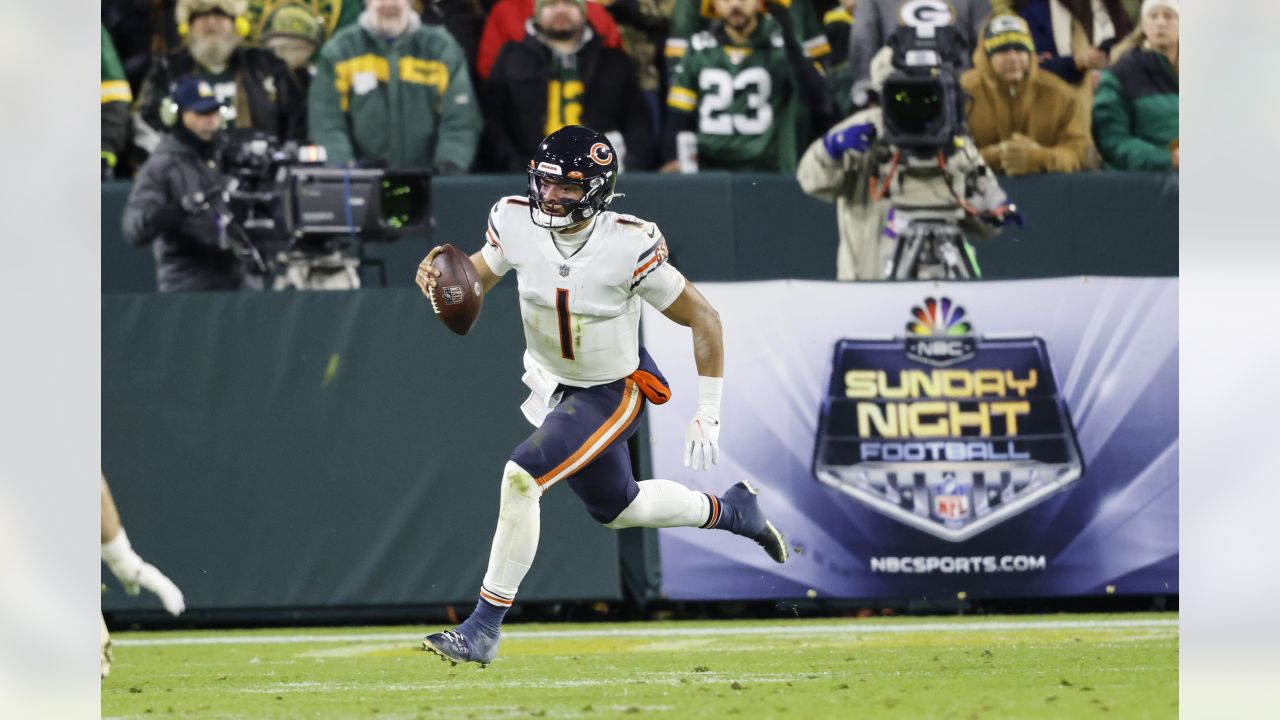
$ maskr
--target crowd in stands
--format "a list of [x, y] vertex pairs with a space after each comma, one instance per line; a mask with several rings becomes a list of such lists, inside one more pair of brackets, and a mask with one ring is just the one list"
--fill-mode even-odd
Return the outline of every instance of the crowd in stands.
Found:
[[[141, 0], [102, 1], [102, 176], [131, 177], [179, 124], [174, 96], [182, 79], [193, 76], [211, 88], [226, 127], [257, 129], [283, 139], [324, 145], [329, 162], [431, 169], [435, 174], [519, 171], [543, 136], [565, 125], [585, 124], [610, 135], [627, 170], [691, 171], [695, 164], [681, 161], [682, 139], [696, 138], [696, 168], [794, 172], [803, 149], [850, 115], [877, 102], [870, 80], [872, 59], [900, 21], [902, 0]], [[972, 51], [961, 82], [968, 95], [970, 133], [987, 163], [999, 173], [1014, 175], [1107, 168], [1153, 170], [1178, 169], [1178, 0], [948, 0]]]

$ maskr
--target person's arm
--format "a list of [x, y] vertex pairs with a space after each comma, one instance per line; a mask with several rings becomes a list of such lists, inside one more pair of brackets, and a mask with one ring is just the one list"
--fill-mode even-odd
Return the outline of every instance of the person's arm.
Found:
[[884, 46], [885, 40], [881, 34], [881, 24], [878, 4], [869, 0], [861, 1], [854, 15], [854, 22], [850, 31], [849, 46], [849, 62], [855, 84], [868, 81], [871, 59], [880, 48]]
[[348, 131], [347, 111], [350, 98], [350, 87], [339, 89], [337, 85], [333, 47], [331, 42], [325, 45], [315, 59], [316, 73], [309, 86], [307, 105], [307, 123], [312, 142], [325, 148], [327, 162], [332, 165], [344, 165], [354, 160], [354, 153]]
[[1132, 131], [1133, 117], [1129, 99], [1124, 94], [1118, 79], [1111, 71], [1104, 71], [1095, 95], [1092, 118], [1092, 131], [1100, 153], [1109, 165], [1122, 170], [1167, 170], [1172, 168], [1172, 150], [1156, 145], [1134, 135]]
[[101, 478], [101, 514], [100, 527], [101, 557], [129, 595], [136, 596], [144, 588], [158, 596], [167, 612], [176, 616], [185, 610], [185, 601], [182, 592], [170, 579], [153, 566], [143, 560], [133, 549], [120, 520], [119, 515], [104, 474]]
[[104, 179], [112, 177], [119, 158], [123, 155], [128, 134], [132, 93], [110, 36], [103, 26], [101, 33], [101, 65], [100, 88], [101, 114], [101, 158], [102, 174]]
[[687, 56], [674, 69], [666, 101], [666, 119], [659, 153], [661, 169], [665, 171], [675, 171], [677, 161], [676, 138], [682, 131], [693, 131], [697, 129], [697, 109], [699, 98], [694, 76], [690, 69], [693, 59]]
[[161, 166], [162, 158], [156, 158], [149, 161], [142, 166], [132, 187], [122, 217], [123, 236], [130, 245], [143, 246], [150, 244], [161, 234], [171, 230], [181, 224], [186, 214], [180, 203], [170, 199], [168, 178], [163, 176], [174, 169], [168, 162]]
[[808, 57], [796, 37], [794, 24], [789, 10], [778, 3], [766, 3], [767, 12], [781, 25], [785, 51], [793, 80], [796, 85], [800, 102], [809, 108], [814, 124], [818, 127], [824, 128], [829, 126], [832, 114], [830, 97], [824, 80], [814, 61]]
[[514, 112], [510, 82], [507, 67], [515, 60], [520, 45], [510, 43], [499, 52], [497, 61], [493, 63], [488, 79], [481, 86], [481, 96], [484, 119], [484, 134], [486, 146], [485, 158], [493, 164], [495, 171], [514, 172], [522, 169], [527, 161], [518, 157], [515, 140], [508, 128], [508, 122], [519, 122], [523, 113]]
[[695, 470], [706, 469], [719, 462], [720, 405], [723, 387], [723, 341], [721, 320], [718, 313], [692, 283], [686, 280], [682, 293], [662, 312], [669, 319], [692, 330], [694, 357], [698, 375], [698, 404], [694, 417], [687, 426], [685, 436], [684, 465]]
[[449, 70], [448, 86], [440, 100], [440, 118], [435, 151], [433, 155], [433, 166], [438, 174], [443, 171], [454, 172], [463, 172], [469, 169], [475, 156], [479, 141], [483, 122], [461, 48], [450, 36], [444, 36], [445, 43], [439, 59]]

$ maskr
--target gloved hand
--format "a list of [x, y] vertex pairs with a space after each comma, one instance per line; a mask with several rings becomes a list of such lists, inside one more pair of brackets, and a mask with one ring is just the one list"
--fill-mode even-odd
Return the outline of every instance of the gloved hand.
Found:
[[188, 214], [196, 214], [208, 210], [210, 206], [209, 200], [203, 191], [198, 190], [186, 194], [181, 197], [179, 202], [184, 212]]
[[719, 445], [718, 440], [720, 428], [719, 418], [712, 416], [708, 409], [700, 406], [692, 421], [688, 425], [685, 432], [684, 466], [694, 470], [709, 469], [711, 464], [719, 462]]
[[823, 140], [824, 147], [831, 158], [839, 161], [849, 151], [863, 153], [867, 151], [876, 138], [877, 132], [875, 125], [871, 123], [864, 123], [833, 130], [824, 135]]
[[1043, 154], [1043, 148], [1037, 142], [1026, 136], [1016, 133], [1012, 137], [1001, 143], [1000, 150], [1001, 164], [1008, 175], [1015, 176], [1039, 172], [1044, 169]]
[[185, 602], [182, 592], [171, 580], [151, 564], [147, 563], [133, 550], [123, 528], [115, 538], [102, 546], [102, 558], [129, 596], [137, 596], [143, 588], [157, 595], [165, 608], [170, 614], [177, 616], [185, 610]]

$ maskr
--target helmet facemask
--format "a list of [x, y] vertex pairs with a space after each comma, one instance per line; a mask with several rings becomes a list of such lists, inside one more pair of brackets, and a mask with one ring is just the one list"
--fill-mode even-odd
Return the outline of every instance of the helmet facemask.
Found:
[[[530, 216], [533, 223], [537, 226], [555, 230], [561, 230], [590, 220], [605, 209], [614, 196], [613, 190], [612, 173], [585, 178], [567, 178], [535, 168], [529, 168], [529, 180]], [[546, 192], [551, 182], [562, 185], [573, 185], [583, 188], [584, 192], [581, 198], [574, 200], [546, 200]], [[551, 211], [563, 209], [563, 214]]]

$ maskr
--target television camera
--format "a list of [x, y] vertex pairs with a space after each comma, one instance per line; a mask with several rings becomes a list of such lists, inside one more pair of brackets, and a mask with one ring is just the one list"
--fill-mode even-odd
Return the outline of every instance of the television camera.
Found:
[[991, 238], [1008, 222], [1022, 223], [1022, 217], [1012, 205], [968, 137], [965, 108], [966, 98], [957, 78], [966, 43], [957, 30], [946, 3], [918, 0], [908, 4], [938, 11], [932, 15], [903, 17], [903, 23], [890, 39], [893, 71], [886, 77], [880, 94], [884, 132], [875, 147], [874, 165], [879, 169], [872, 181], [873, 199], [889, 199], [892, 207], [886, 234], [896, 238], [896, 246], [885, 273], [888, 279], [968, 279], [981, 275], [965, 233]]
[[256, 131], [235, 129], [222, 132], [216, 159], [225, 183], [206, 195], [214, 199], [229, 243], [250, 275], [273, 289], [355, 289], [361, 286], [361, 264], [382, 265], [364, 258], [364, 242], [392, 242], [405, 235], [429, 235], [432, 224], [430, 213], [430, 173], [425, 171], [326, 167], [323, 147], [279, 142], [274, 136]]

